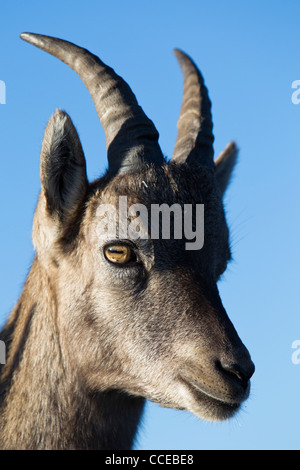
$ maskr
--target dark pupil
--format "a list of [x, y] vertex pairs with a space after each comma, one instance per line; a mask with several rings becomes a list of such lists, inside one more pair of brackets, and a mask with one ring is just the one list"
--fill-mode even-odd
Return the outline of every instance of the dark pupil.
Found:
[[123, 249], [119, 249], [119, 250], [115, 248], [109, 248], [109, 252], [112, 253], [123, 253], [124, 251]]

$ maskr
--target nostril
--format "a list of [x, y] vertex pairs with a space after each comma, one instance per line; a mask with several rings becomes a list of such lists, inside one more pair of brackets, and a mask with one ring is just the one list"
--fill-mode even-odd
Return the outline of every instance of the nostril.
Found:
[[230, 367], [224, 367], [223, 365], [223, 369], [229, 374], [238, 378], [244, 388], [246, 388], [249, 380], [245, 374], [235, 365], [236, 366]]
[[227, 375], [229, 374], [232, 377], [236, 377], [234, 378], [238, 379], [242, 386], [246, 389], [249, 381], [254, 372], [255, 368], [253, 363], [250, 361], [246, 364], [242, 366], [242, 365], [236, 363], [232, 364], [228, 364], [224, 362], [217, 361], [217, 368]]

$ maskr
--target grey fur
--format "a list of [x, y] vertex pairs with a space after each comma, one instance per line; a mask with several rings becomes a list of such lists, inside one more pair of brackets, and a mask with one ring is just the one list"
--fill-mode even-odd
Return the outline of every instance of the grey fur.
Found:
[[[224, 309], [216, 284], [230, 258], [229, 236], [222, 200], [235, 160], [235, 152], [228, 151], [216, 161], [216, 169], [203, 163], [202, 157], [179, 163], [140, 159], [138, 165], [110, 173], [89, 184], [86, 177], [85, 161], [78, 135], [68, 115], [59, 110], [51, 118], [45, 132], [41, 155], [41, 191], [33, 221], [33, 239], [36, 255], [21, 296], [0, 335], [7, 348], [7, 362], [1, 366], [0, 389], [0, 405], [1, 449], [129, 449], [133, 444], [146, 398], [163, 406], [187, 410], [204, 419], [215, 420], [227, 419], [234, 415], [249, 394], [249, 380], [254, 370], [250, 355], [238, 336]], [[97, 236], [97, 209], [100, 204], [113, 204], [117, 208], [119, 195], [128, 197], [128, 204], [139, 203], [149, 208], [153, 204], [205, 204], [205, 243], [201, 250], [194, 252], [184, 250], [184, 240], [120, 240], [132, 248], [135, 258], [126, 266], [115, 266], [104, 257], [105, 246], [117, 240], [100, 240]]]

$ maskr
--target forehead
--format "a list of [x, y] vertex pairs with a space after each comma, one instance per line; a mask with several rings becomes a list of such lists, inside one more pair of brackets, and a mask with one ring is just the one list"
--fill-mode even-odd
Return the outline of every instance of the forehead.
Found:
[[[175, 216], [182, 220], [180, 237], [174, 235], [175, 211], [169, 219], [169, 211], [165, 220], [170, 224], [170, 237], [167, 242], [169, 247], [181, 246], [185, 237], [185, 217], [187, 205], [192, 206], [192, 217], [190, 226], [193, 233], [200, 223], [194, 217], [196, 205], [204, 205], [204, 229], [207, 247], [214, 244], [214, 240], [221, 237], [224, 230], [225, 221], [220, 193], [216, 185], [214, 172], [208, 168], [171, 164], [160, 167], [151, 167], [132, 174], [119, 175], [110, 180], [108, 176], [91, 185], [92, 189], [92, 194], [89, 201], [85, 226], [91, 227], [107, 216], [106, 207], [115, 207], [117, 211], [112, 214], [119, 225], [120, 219], [125, 220], [120, 215], [120, 201], [125, 199], [125, 212], [128, 221], [132, 220], [127, 213], [126, 209], [138, 204], [146, 208], [145, 225], [145, 233], [152, 238], [152, 228], [151, 224], [154, 218], [152, 217], [154, 205], [160, 206], [164, 204], [170, 208], [175, 204], [180, 207], [179, 214], [177, 211]], [[160, 232], [158, 245], [165, 245]], [[159, 226], [158, 231], [162, 230], [161, 219], [155, 219]], [[120, 237], [119, 226], [117, 224], [117, 238], [128, 238]], [[105, 233], [105, 239], [110, 237]]]
[[[153, 167], [131, 174], [119, 175], [110, 180], [108, 175], [92, 184], [90, 188], [90, 195], [85, 216], [84, 230], [88, 232], [92, 242], [100, 245], [119, 239], [124, 240], [133, 238], [126, 231], [126, 236], [120, 236], [120, 198], [126, 198], [127, 207], [140, 204], [147, 208], [146, 215], [145, 231], [146, 236], [133, 240], [139, 249], [151, 263], [155, 261], [156, 268], [162, 263], [163, 268], [181, 264], [197, 264], [197, 270], [206, 265], [205, 260], [215, 251], [217, 246], [226, 245], [227, 235], [227, 229], [220, 192], [216, 184], [214, 172], [208, 168], [171, 164], [167, 164], [163, 167], [157, 168]], [[184, 208], [178, 216], [182, 221], [180, 237], [175, 236], [175, 215], [167, 219], [170, 223], [170, 236], [165, 238], [161, 236], [161, 218], [159, 222], [159, 234], [158, 238], [153, 237], [152, 226], [152, 212], [154, 204], [159, 205], [165, 204], [171, 207], [174, 203]], [[116, 226], [115, 237], [106, 232], [108, 212], [105, 206], [104, 212], [99, 210], [102, 205], [115, 207], [116, 220], [113, 217], [113, 230]], [[187, 237], [186, 231], [184, 204], [193, 205], [192, 228]], [[196, 251], [187, 251], [187, 242], [202, 241], [201, 222], [204, 229], [204, 246]], [[199, 204], [204, 206], [204, 225], [195, 214], [194, 207]], [[125, 210], [125, 225], [127, 230], [132, 220], [136, 217], [136, 212], [132, 219]], [[100, 226], [96, 225], [100, 222]]]
[[191, 204], [195, 203], [202, 204], [208, 203], [217, 196], [215, 193], [215, 182], [213, 170], [201, 167], [193, 167], [185, 165], [167, 164], [162, 167], [152, 167], [130, 174], [118, 175], [114, 179], [104, 186], [100, 187], [93, 199], [96, 207], [98, 203], [116, 204], [120, 196], [126, 196], [129, 204], [141, 203], [148, 207], [152, 204], [161, 204], [165, 203], [170, 205], [176, 203], [181, 204]]

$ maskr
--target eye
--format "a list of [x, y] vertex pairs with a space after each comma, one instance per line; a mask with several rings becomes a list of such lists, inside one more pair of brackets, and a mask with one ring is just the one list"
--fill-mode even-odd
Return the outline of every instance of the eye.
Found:
[[123, 265], [131, 261], [137, 261], [137, 258], [132, 248], [131, 248], [127, 245], [119, 245], [115, 244], [117, 245], [112, 245], [105, 247], [104, 252], [105, 258], [110, 262], [116, 264], [121, 264]]

